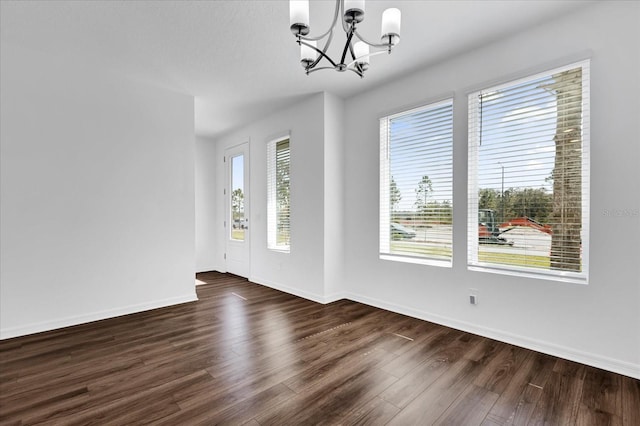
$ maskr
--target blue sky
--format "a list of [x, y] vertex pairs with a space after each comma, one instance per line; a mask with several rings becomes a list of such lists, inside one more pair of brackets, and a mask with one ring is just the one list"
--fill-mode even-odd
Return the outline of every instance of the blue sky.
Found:
[[[506, 97], [501, 90], [484, 94], [482, 117], [482, 143], [479, 150], [479, 161], [478, 176], [480, 188], [492, 188], [500, 191], [502, 187], [502, 172], [504, 167], [504, 189], [515, 188], [544, 188], [551, 194], [553, 184], [544, 180], [551, 175], [555, 158], [556, 96], [540, 86], [549, 81], [545, 78], [507, 87], [512, 95]], [[390, 167], [391, 174], [400, 190], [402, 198], [397, 207], [398, 210], [413, 210], [416, 199], [416, 189], [423, 175], [428, 175], [432, 182], [433, 192], [430, 199], [439, 201], [452, 200], [452, 124], [446, 120], [452, 120], [451, 107], [441, 106], [433, 110], [422, 111], [392, 118], [390, 122], [391, 145], [390, 150], [392, 161]], [[426, 121], [428, 126], [418, 127]]]

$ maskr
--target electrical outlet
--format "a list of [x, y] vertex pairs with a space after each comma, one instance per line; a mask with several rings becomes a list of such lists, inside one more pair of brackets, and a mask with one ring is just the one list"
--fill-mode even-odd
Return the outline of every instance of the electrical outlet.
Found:
[[478, 289], [474, 288], [469, 288], [469, 303], [472, 305], [477, 305], [478, 303]]

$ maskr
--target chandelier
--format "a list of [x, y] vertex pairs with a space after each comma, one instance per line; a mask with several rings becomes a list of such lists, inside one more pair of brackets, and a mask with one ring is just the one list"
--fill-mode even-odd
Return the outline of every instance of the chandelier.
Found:
[[[381, 43], [372, 43], [363, 38], [357, 30], [357, 24], [363, 21], [365, 12], [365, 0], [336, 0], [336, 6], [332, 23], [326, 32], [316, 37], [310, 36], [309, 13], [309, 0], [290, 0], [290, 28], [300, 46], [301, 56], [301, 63], [307, 74], [324, 69], [333, 69], [340, 72], [353, 71], [362, 78], [369, 65], [369, 58], [383, 53], [391, 53], [392, 48], [399, 43], [400, 37], [401, 11], [396, 8], [390, 8], [385, 10], [382, 15], [381, 36]], [[346, 42], [339, 61], [335, 61], [326, 53], [333, 39], [334, 30], [340, 16], [342, 28], [346, 34]], [[330, 63], [325, 66], [317, 66], [323, 58]], [[382, 49], [371, 52], [369, 48]], [[324, 42], [324, 46], [317, 46]]]

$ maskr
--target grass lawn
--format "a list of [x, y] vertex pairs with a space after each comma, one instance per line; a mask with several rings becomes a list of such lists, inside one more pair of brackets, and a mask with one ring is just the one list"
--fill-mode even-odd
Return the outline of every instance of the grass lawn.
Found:
[[550, 269], [550, 257], [546, 256], [536, 256], [517, 253], [504, 253], [486, 252], [479, 249], [478, 258], [480, 262], [527, 267], [533, 267], [537, 268]]
[[402, 241], [392, 241], [390, 245], [391, 253], [401, 255], [426, 256], [435, 257], [450, 258], [452, 251], [450, 247], [443, 247], [424, 245]]
[[[480, 248], [478, 255], [479, 262], [507, 265], [540, 268], [550, 270], [550, 258], [547, 256], [541, 256], [527, 255], [520, 253], [498, 253], [485, 251]], [[426, 256], [433, 257], [450, 258], [452, 251], [450, 247], [442, 247], [430, 245], [422, 245], [418, 243], [405, 241], [391, 241], [391, 253], [401, 255]]]

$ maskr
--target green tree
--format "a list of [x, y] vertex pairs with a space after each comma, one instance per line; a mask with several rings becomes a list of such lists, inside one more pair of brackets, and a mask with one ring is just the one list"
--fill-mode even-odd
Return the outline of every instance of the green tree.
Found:
[[415, 189], [416, 196], [416, 200], [415, 205], [420, 216], [425, 216], [428, 209], [428, 199], [433, 191], [432, 182], [428, 176], [424, 175], [418, 185], [417, 189]]
[[545, 188], [535, 188], [513, 189], [508, 190], [508, 195], [505, 199], [506, 220], [517, 217], [528, 217], [536, 221], [543, 223], [548, 223], [551, 215], [553, 198], [551, 194], [547, 194]]
[[241, 188], [237, 188], [232, 191], [231, 198], [231, 206], [233, 218], [235, 220], [243, 218], [244, 210], [244, 196], [243, 192]]
[[398, 204], [402, 197], [401, 198], [401, 193], [393, 177], [391, 175], [391, 179], [389, 191], [389, 197], [392, 210], [393, 211], [395, 211]]
[[290, 141], [287, 139], [277, 143], [276, 148], [276, 197], [277, 203], [276, 208], [277, 226], [279, 234], [279, 240], [289, 242], [290, 216]]
[[479, 198], [478, 209], [486, 209], [497, 210], [500, 202], [500, 198], [499, 191], [492, 189], [487, 188], [479, 189]]

